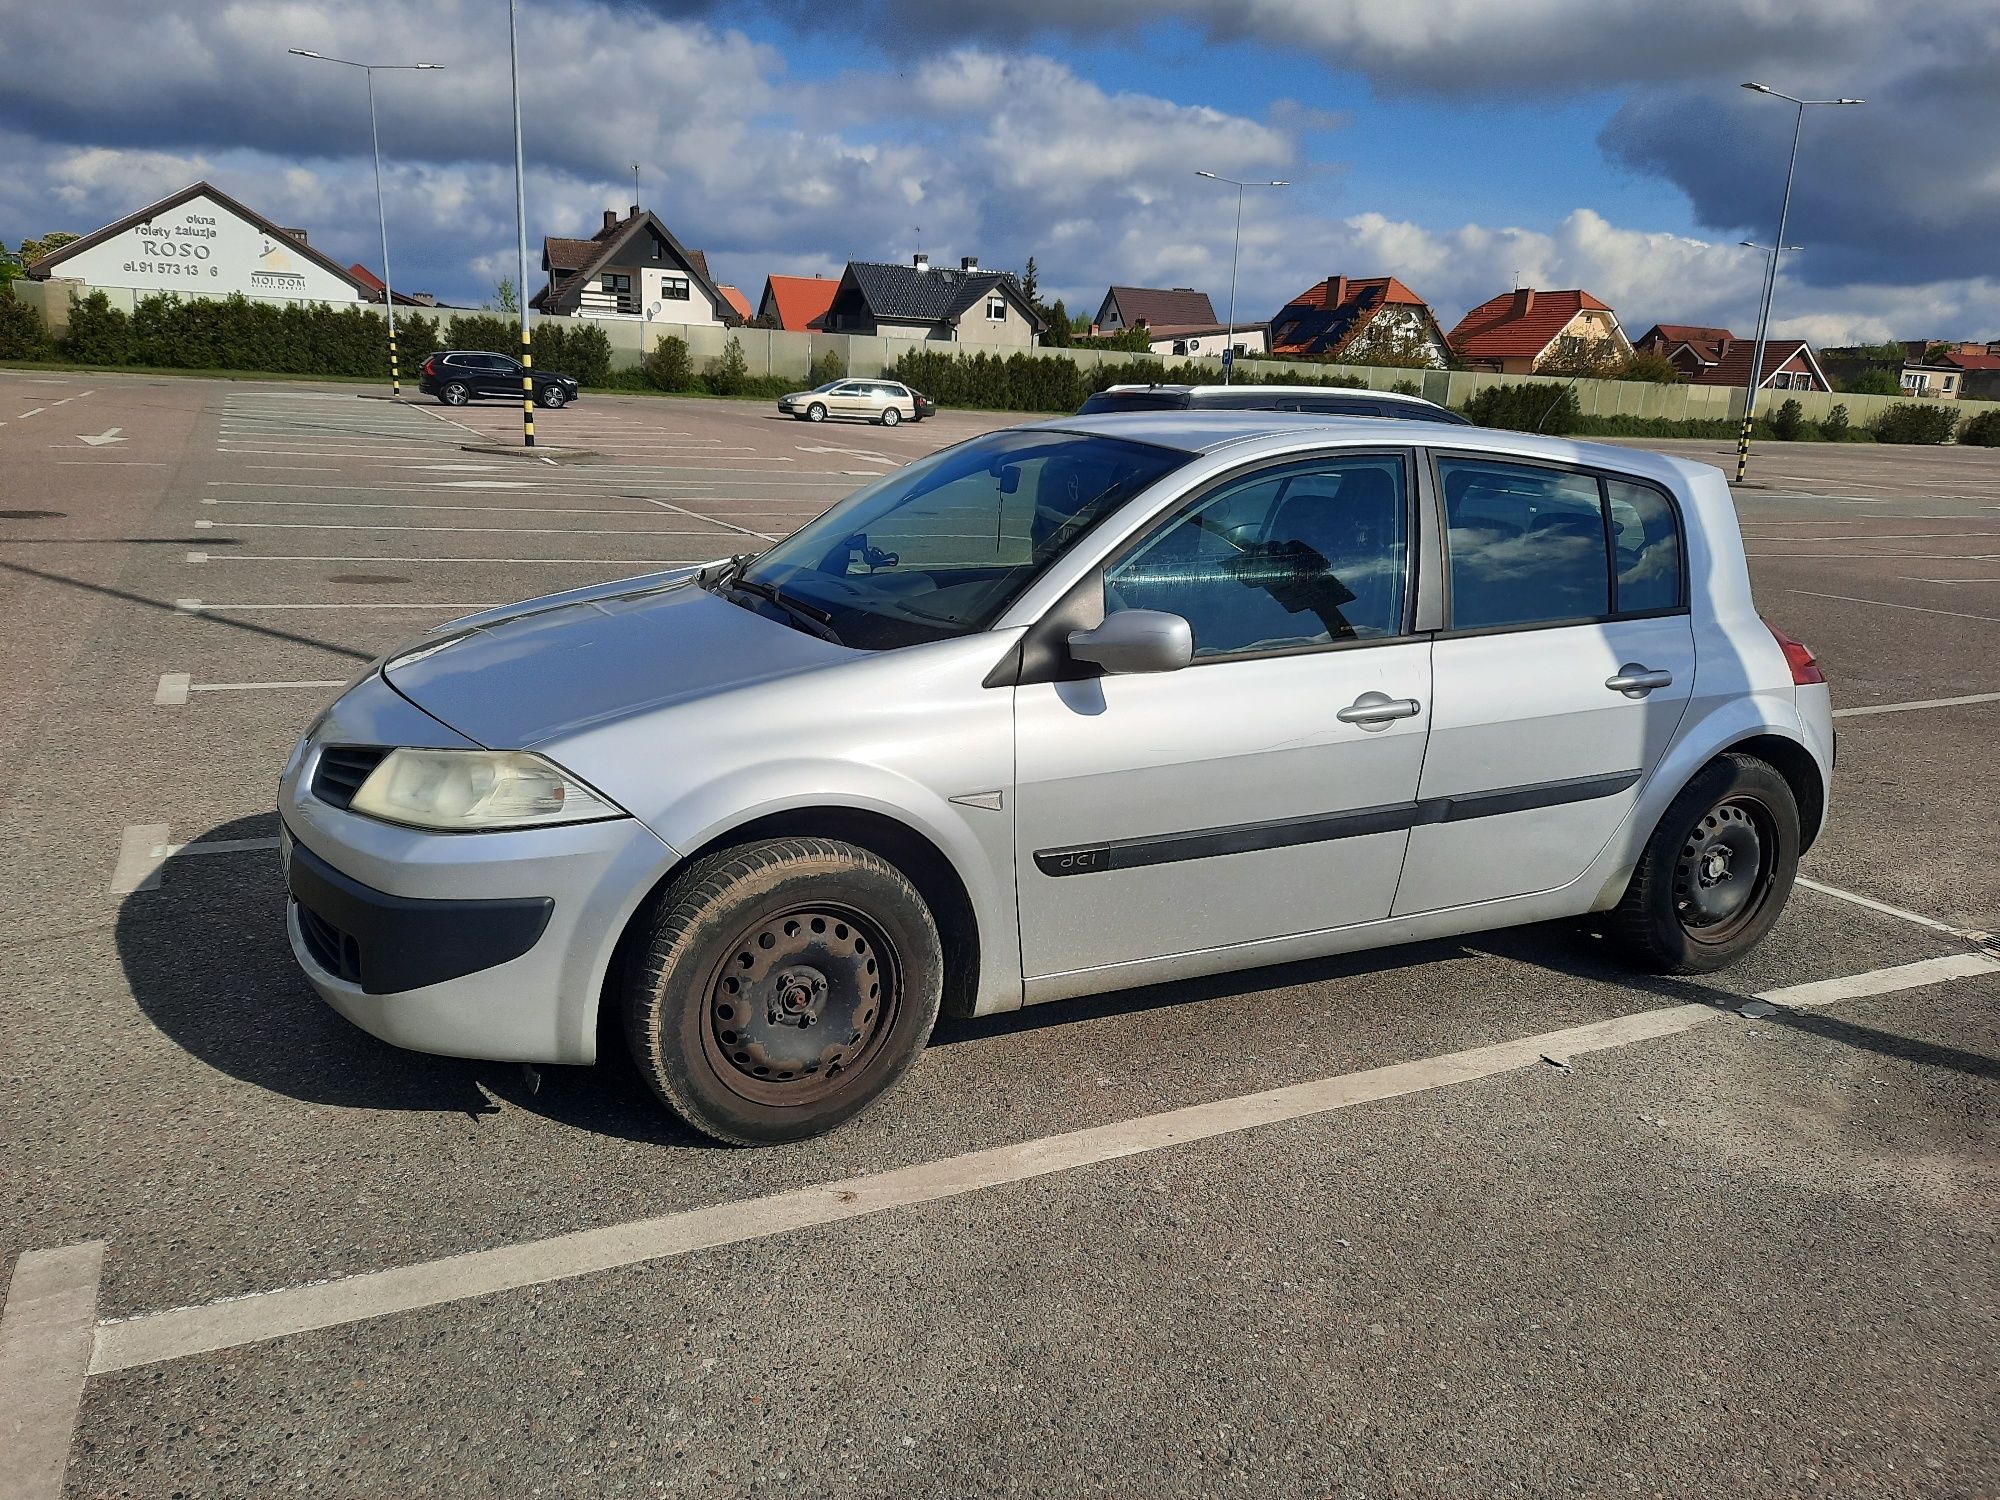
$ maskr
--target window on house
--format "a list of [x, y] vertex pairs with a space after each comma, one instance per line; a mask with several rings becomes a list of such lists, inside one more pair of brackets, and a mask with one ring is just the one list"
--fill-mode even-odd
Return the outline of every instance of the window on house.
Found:
[[689, 300], [691, 295], [689, 277], [668, 275], [661, 278], [661, 295], [664, 300], [683, 301]]
[[607, 273], [600, 275], [600, 286], [603, 296], [611, 301], [618, 312], [637, 312], [637, 299], [634, 293], [632, 277], [629, 273]]
[[1006, 300], [1004, 296], [996, 294], [988, 297], [986, 308], [986, 317], [988, 321], [995, 322], [1005, 321], [1006, 315]]
[[1184, 356], [1188, 354], [1189, 350], [1188, 341], [1184, 340], [1176, 340], [1173, 345], [1173, 354], [1177, 356]]

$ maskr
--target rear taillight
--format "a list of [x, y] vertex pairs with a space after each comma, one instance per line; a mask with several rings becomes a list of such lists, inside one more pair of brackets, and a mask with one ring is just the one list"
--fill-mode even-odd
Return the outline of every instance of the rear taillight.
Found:
[[428, 358], [423, 365], [422, 370], [425, 375], [432, 376], [436, 376], [436, 358], [433, 356]]
[[1765, 620], [1766, 626], [1783, 651], [1795, 685], [1823, 684], [1827, 680], [1814, 654], [1806, 645]]

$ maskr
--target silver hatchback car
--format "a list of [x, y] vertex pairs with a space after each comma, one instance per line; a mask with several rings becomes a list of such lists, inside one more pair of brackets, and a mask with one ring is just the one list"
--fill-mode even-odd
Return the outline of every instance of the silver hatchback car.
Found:
[[318, 718], [285, 767], [280, 793], [292, 947], [311, 983], [341, 1013], [388, 1042], [437, 1053], [581, 1065], [595, 1060], [602, 1019], [618, 1024], [657, 1095], [700, 1131], [738, 1144], [792, 1140], [830, 1129], [876, 1100], [918, 1056], [941, 1009], [978, 1015], [1095, 991], [1588, 913], [1644, 967], [1694, 973], [1729, 964], [1771, 928], [1826, 814], [1834, 745], [1827, 688], [1810, 652], [1757, 617], [1730, 493], [1717, 470], [1643, 452], [1477, 429], [1260, 412], [1070, 418], [986, 434], [887, 474], [765, 552], [544, 598], [458, 620], [381, 662]]

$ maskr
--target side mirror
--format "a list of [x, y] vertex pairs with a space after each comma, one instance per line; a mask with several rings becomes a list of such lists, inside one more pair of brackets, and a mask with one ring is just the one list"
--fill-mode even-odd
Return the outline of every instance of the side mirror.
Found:
[[1167, 612], [1137, 609], [1113, 612], [1095, 629], [1072, 632], [1067, 639], [1071, 656], [1081, 661], [1093, 663], [1112, 673], [1123, 674], [1175, 671], [1191, 663], [1193, 646], [1191, 626], [1185, 618]]

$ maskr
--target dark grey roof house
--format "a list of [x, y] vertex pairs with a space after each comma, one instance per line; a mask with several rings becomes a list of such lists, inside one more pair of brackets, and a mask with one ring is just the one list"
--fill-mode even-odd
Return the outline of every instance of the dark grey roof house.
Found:
[[918, 253], [909, 265], [849, 261], [822, 324], [830, 332], [895, 335], [1010, 349], [1033, 347], [1045, 324], [1011, 273], [981, 269], [973, 257], [965, 258], [958, 269], [932, 267], [927, 256]]
[[589, 239], [545, 237], [542, 265], [549, 281], [530, 298], [530, 309], [546, 313], [602, 318], [637, 318], [685, 324], [739, 324], [743, 318], [713, 279], [702, 251], [686, 249], [655, 214], [634, 204], [625, 218], [605, 209], [602, 228]]

